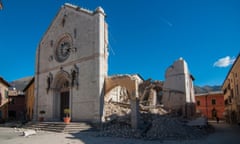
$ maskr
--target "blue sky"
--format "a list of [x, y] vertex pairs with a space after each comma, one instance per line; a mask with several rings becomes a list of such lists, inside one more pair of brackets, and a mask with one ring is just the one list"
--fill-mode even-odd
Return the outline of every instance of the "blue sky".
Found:
[[32, 1], [28, 0], [2, 0], [3, 4], [3, 8], [0, 12], [0, 45], [1, 49], [0, 64], [0, 74], [6, 81], [12, 81], [24, 77], [34, 75], [35, 67], [35, 57], [37, 46], [52, 21], [60, 8], [66, 2], [71, 3], [93, 11], [96, 7], [101, 6], [107, 15], [106, 20], [109, 26], [109, 75], [118, 74], [131, 74], [138, 73], [145, 79], [151, 78], [155, 80], [165, 80], [165, 71], [173, 62], [181, 57], [186, 60], [191, 73], [195, 78], [194, 84], [199, 86], [208, 85], [221, 85], [227, 74], [234, 60], [240, 51], [240, 1], [236, 0], [67, 0], [36, 0]]

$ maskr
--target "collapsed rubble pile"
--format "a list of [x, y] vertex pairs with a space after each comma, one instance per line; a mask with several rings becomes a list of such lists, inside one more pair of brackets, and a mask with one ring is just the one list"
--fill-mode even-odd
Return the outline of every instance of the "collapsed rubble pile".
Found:
[[130, 113], [131, 111], [129, 107], [131, 106], [128, 104], [123, 104], [119, 103], [107, 102], [109, 103], [105, 103], [104, 110], [104, 115], [103, 120], [104, 122], [108, 121], [108, 122], [113, 120], [118, 119], [118, 121], [124, 121], [130, 117]]
[[186, 121], [178, 117], [166, 116], [159, 116], [154, 118], [153, 118], [151, 127], [150, 128], [146, 133], [146, 137], [149, 139], [191, 139], [195, 139], [200, 138], [206, 135], [207, 133], [208, 132], [204, 129], [200, 129], [195, 127], [193, 127], [186, 125]]
[[130, 119], [125, 122], [120, 122], [116, 120], [112, 121], [108, 123], [103, 124], [103, 125], [102, 129], [98, 135], [99, 136], [114, 137], [131, 138], [141, 138], [141, 132], [140, 130], [136, 130], [132, 129], [130, 124], [127, 122], [130, 122]]
[[[200, 128], [189, 126], [187, 125], [186, 120], [178, 116], [172, 115], [171, 114], [167, 115], [162, 115], [143, 112], [140, 112], [140, 116], [139, 123], [140, 121], [139, 129], [135, 130], [131, 128], [131, 124], [130, 113], [129, 109], [125, 108], [120, 108], [122, 107], [116, 104], [111, 104], [109, 103], [107, 107], [108, 107], [109, 117], [108, 121], [105, 122], [102, 126], [102, 128], [99, 134], [99, 136], [121, 137], [126, 138], [134, 138], [152, 140], [158, 139], [162, 140], [167, 139], [179, 140], [188, 139], [195, 139], [200, 138], [207, 135], [207, 128]], [[110, 116], [110, 111], [114, 111], [114, 116]], [[119, 111], [121, 116], [116, 115]]]
[[[112, 93], [105, 97], [104, 104], [104, 111], [103, 124], [100, 131], [99, 136], [121, 137], [126, 138], [134, 138], [152, 140], [158, 139], [162, 140], [169, 139], [177, 140], [194, 139], [200, 138], [206, 135], [208, 130], [207, 126], [201, 124], [201, 127], [198, 128], [199, 120], [189, 124], [187, 120], [182, 118], [184, 115], [178, 110], [169, 108], [168, 110], [162, 103], [163, 89], [163, 83], [159, 81], [153, 81], [150, 79], [139, 84], [138, 91], [138, 101], [139, 107], [133, 110], [139, 111], [139, 117], [135, 112], [132, 116], [136, 118], [133, 121], [134, 125], [137, 120], [138, 122], [139, 129], [132, 129], [131, 122], [131, 95], [128, 93], [126, 88], [121, 88], [117, 89]], [[202, 121], [200, 118], [200, 122]]]

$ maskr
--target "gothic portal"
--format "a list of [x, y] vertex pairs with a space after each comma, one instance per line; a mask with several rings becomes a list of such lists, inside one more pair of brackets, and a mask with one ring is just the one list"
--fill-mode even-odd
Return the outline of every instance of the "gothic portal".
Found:
[[94, 11], [90, 11], [71, 4], [64, 4], [59, 11], [42, 38], [37, 49], [36, 59], [35, 80], [35, 116], [36, 121], [40, 117], [39, 111], [45, 111], [45, 119], [49, 121], [60, 121], [63, 117], [63, 112], [65, 108], [69, 108], [72, 121], [85, 121], [100, 122], [102, 114], [103, 108], [104, 84], [104, 79], [107, 75], [108, 65], [108, 36], [107, 25], [105, 21], [105, 14], [103, 9], [99, 7]]

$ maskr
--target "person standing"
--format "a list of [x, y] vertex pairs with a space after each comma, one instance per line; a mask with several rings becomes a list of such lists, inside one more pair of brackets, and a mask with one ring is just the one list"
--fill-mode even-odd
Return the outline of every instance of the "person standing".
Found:
[[217, 123], [219, 123], [219, 117], [217, 115], [216, 118]]

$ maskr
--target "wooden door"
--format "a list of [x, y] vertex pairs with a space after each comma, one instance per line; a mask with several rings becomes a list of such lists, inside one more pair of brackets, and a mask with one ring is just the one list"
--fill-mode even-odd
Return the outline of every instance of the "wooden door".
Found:
[[61, 98], [60, 102], [61, 100], [60, 105], [60, 115], [62, 120], [64, 116], [64, 110], [65, 108], [69, 108], [69, 91], [65, 91], [67, 92], [61, 92], [60, 96], [61, 94]]

